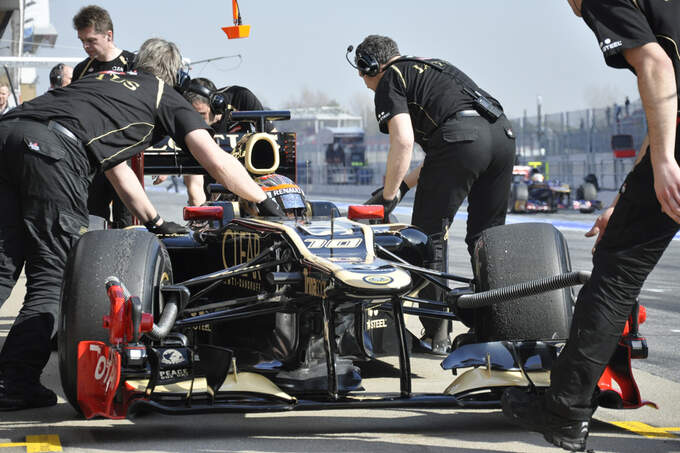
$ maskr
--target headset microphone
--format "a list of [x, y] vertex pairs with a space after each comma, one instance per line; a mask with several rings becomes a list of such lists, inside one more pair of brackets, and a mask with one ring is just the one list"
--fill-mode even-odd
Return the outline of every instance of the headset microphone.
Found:
[[358, 67], [353, 63], [351, 61], [348, 56], [354, 49], [353, 45], [349, 45], [346, 52], [346, 58], [348, 62], [353, 68], [358, 69]]

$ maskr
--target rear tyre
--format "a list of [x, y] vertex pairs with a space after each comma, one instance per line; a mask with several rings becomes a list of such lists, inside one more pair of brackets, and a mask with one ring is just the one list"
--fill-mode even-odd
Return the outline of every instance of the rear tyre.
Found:
[[170, 259], [164, 245], [152, 234], [141, 229], [93, 231], [83, 235], [69, 254], [62, 287], [58, 342], [60, 376], [65, 395], [70, 404], [79, 411], [77, 400], [77, 355], [78, 343], [83, 340], [107, 342], [109, 331], [102, 327], [102, 317], [109, 313], [110, 306], [105, 286], [106, 279], [111, 276], [117, 276], [131, 294], [140, 298], [144, 312], [157, 314], [161, 306], [160, 287], [163, 282], [172, 283], [172, 271]]
[[[524, 223], [494, 227], [484, 231], [477, 243], [473, 259], [477, 285], [479, 292], [569, 272], [572, 268], [566, 242], [562, 234], [551, 225], [542, 223]], [[480, 342], [508, 340], [555, 340], [567, 338], [572, 315], [574, 297], [570, 287], [500, 303], [474, 311], [474, 329]]]
[[593, 201], [597, 199], [597, 190], [594, 184], [590, 183], [585, 183], [582, 185], [583, 195], [583, 200], [589, 201]]
[[527, 210], [519, 207], [525, 207], [526, 202], [529, 198], [529, 194], [528, 185], [522, 182], [511, 185], [511, 190], [510, 195], [508, 201], [508, 212], [522, 212]]

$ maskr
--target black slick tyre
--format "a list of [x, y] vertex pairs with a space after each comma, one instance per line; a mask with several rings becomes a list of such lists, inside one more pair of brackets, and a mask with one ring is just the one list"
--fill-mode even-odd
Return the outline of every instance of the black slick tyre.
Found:
[[[498, 288], [570, 272], [571, 266], [567, 245], [563, 235], [551, 225], [543, 223], [524, 223], [499, 226], [485, 230], [477, 242], [473, 259], [477, 289], [481, 291]], [[572, 315], [574, 297], [570, 287], [500, 303], [474, 310], [474, 329], [480, 342], [508, 340], [558, 340], [567, 338]]]
[[110, 305], [105, 286], [106, 279], [111, 276], [118, 277], [131, 293], [140, 298], [144, 312], [157, 314], [161, 304], [159, 288], [164, 281], [172, 282], [172, 270], [168, 253], [164, 246], [154, 235], [143, 230], [128, 229], [124, 230], [104, 230], [88, 232], [77, 243], [69, 255], [62, 288], [58, 341], [60, 376], [65, 395], [70, 404], [79, 411], [77, 400], [77, 351], [79, 342], [85, 340], [108, 342], [109, 331], [102, 327], [102, 317], [109, 313]]
[[587, 201], [593, 201], [597, 199], [597, 190], [594, 184], [590, 183], [585, 183], [582, 185], [583, 193], [583, 199]]
[[508, 202], [508, 212], [522, 212], [526, 211], [526, 203], [529, 197], [529, 192], [527, 184], [519, 182], [512, 185]]

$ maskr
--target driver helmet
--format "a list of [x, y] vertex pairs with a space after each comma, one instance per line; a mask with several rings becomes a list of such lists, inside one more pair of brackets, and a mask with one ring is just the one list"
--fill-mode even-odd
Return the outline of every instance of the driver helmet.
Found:
[[[289, 178], [285, 176], [277, 174], [270, 174], [257, 177], [254, 180], [262, 189], [269, 198], [277, 202], [283, 211], [291, 218], [304, 217], [307, 209], [306, 199], [303, 190], [294, 182]], [[253, 203], [247, 202], [247, 206], [243, 206], [244, 200], [241, 200], [243, 210], [252, 215], [257, 215], [257, 211]]]
[[543, 183], [544, 181], [544, 175], [539, 172], [535, 172], [531, 177], [531, 181], [535, 183]]

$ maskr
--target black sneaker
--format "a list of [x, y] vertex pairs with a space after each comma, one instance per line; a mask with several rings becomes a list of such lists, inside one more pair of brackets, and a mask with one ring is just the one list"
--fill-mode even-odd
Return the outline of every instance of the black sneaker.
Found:
[[503, 413], [524, 428], [541, 433], [548, 442], [569, 451], [585, 451], [589, 425], [589, 421], [567, 419], [559, 416], [546, 409], [545, 404], [545, 398], [541, 395], [518, 388], [510, 388], [505, 391], [501, 399], [502, 403]]
[[20, 382], [6, 379], [6, 377], [0, 376], [0, 411], [9, 411], [52, 406], [57, 404], [57, 397], [55, 393], [42, 385], [38, 380], [22, 381]]

